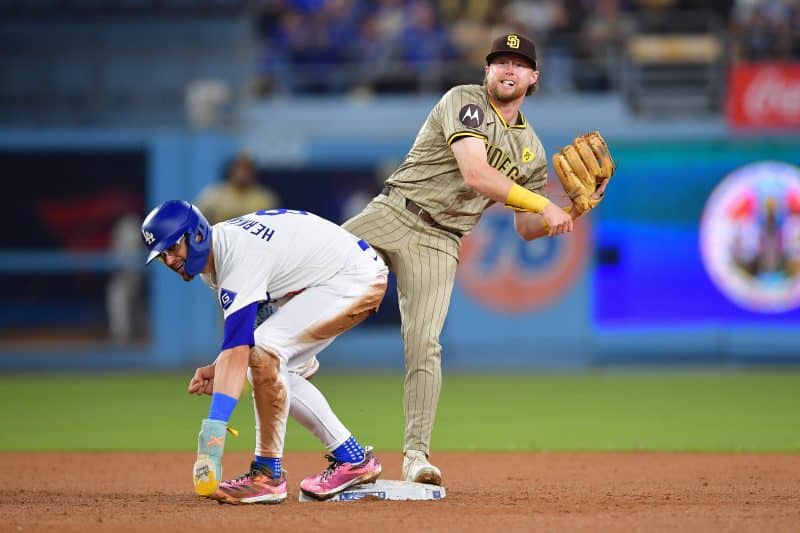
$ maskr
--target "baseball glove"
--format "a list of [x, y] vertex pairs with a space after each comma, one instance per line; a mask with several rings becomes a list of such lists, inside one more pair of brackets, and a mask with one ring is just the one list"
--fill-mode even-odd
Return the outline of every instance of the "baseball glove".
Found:
[[553, 166], [564, 190], [570, 198], [578, 212], [582, 214], [591, 210], [602, 200], [602, 194], [598, 195], [594, 194], [598, 187], [603, 181], [612, 176], [615, 170], [615, 165], [605, 140], [598, 131], [593, 131], [577, 137], [572, 144], [563, 148], [552, 157]]

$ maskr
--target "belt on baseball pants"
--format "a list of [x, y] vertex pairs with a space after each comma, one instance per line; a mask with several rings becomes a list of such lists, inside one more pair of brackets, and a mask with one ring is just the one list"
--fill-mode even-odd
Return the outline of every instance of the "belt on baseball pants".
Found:
[[[461, 238], [463, 234], [458, 230], [444, 226], [435, 221], [431, 215], [420, 206], [412, 200], [404, 197], [406, 209], [418, 217], [424, 222], [430, 226], [447, 232], [452, 234], [459, 238]], [[388, 196], [392, 187], [385, 185], [382, 190], [381, 194]]]

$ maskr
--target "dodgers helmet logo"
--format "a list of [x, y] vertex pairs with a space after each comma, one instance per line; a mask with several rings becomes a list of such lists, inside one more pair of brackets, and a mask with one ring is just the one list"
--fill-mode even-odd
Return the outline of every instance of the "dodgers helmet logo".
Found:
[[712, 192], [703, 211], [700, 227], [700, 250], [704, 265], [714, 285], [729, 299], [741, 307], [755, 312], [772, 313], [787, 311], [800, 306], [800, 168], [781, 162], [760, 162], [747, 165], [736, 170], [723, 179]]
[[223, 310], [227, 310], [232, 304], [234, 300], [238, 293], [222, 288], [219, 295], [220, 304]]
[[149, 231], [145, 230], [142, 231], [143, 238], [148, 246], [153, 244], [155, 241], [155, 237], [153, 233]]
[[587, 220], [583, 218], [576, 221], [572, 234], [551, 238], [541, 238], [527, 243], [515, 232], [513, 216], [508, 209], [495, 205], [484, 213], [481, 221], [468, 236], [463, 239], [458, 274], [459, 283], [466, 293], [488, 309], [513, 314], [528, 312], [545, 307], [564, 295], [574, 284], [586, 267], [588, 257], [590, 228]]

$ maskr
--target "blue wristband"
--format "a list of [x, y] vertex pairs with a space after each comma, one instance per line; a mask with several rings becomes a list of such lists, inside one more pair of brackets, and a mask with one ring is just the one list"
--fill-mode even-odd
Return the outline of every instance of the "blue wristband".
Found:
[[227, 423], [229, 420], [238, 400], [228, 395], [220, 393], [213, 393], [208, 419], [222, 421]]

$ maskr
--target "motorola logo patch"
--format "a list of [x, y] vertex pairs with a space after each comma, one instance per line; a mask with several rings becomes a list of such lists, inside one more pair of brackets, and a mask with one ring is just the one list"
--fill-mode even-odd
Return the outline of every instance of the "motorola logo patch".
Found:
[[470, 128], [475, 128], [481, 125], [484, 119], [484, 113], [481, 108], [474, 104], [466, 104], [459, 112], [459, 119], [461, 123]]

